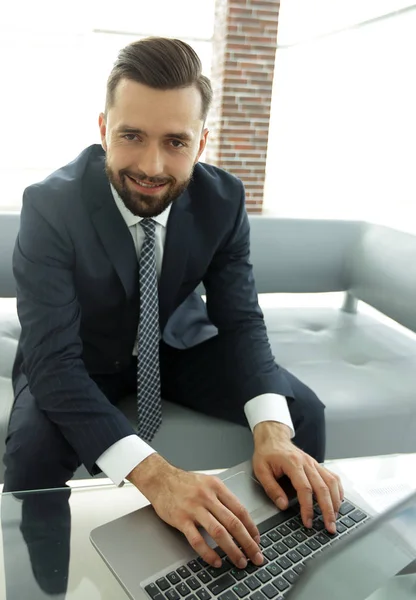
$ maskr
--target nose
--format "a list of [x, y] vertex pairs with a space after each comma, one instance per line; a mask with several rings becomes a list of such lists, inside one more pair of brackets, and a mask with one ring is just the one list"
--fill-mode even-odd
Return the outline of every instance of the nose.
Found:
[[138, 166], [140, 170], [145, 173], [148, 177], [152, 177], [161, 176], [163, 173], [163, 163], [162, 154], [160, 148], [155, 144], [150, 144], [141, 151], [140, 157]]

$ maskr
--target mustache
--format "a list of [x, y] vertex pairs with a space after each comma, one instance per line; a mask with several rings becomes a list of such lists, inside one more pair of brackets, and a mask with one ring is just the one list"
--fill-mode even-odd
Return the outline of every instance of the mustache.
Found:
[[124, 176], [128, 176], [139, 181], [145, 181], [145, 182], [157, 185], [163, 184], [167, 183], [171, 181], [171, 178], [154, 177], [150, 177], [145, 174], [133, 174], [129, 172], [124, 171], [120, 171], [120, 177]]

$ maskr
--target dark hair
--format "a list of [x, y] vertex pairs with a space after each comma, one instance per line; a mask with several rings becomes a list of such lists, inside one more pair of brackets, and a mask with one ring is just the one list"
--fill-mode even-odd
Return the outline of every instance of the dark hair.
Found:
[[120, 80], [124, 78], [138, 82], [153, 88], [165, 90], [179, 88], [184, 88], [194, 85], [200, 90], [202, 101], [202, 120], [205, 121], [212, 99], [212, 89], [210, 81], [207, 77], [201, 74], [202, 68], [201, 61], [193, 48], [181, 40], [158, 37], [151, 37], [131, 43], [121, 50], [110, 74], [107, 82], [106, 105], [106, 113], [113, 104], [116, 87]]

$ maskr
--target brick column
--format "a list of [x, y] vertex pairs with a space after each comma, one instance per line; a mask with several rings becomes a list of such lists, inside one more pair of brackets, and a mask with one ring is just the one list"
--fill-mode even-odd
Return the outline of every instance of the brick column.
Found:
[[241, 178], [245, 185], [247, 209], [251, 212], [261, 212], [262, 208], [272, 89], [277, 39], [277, 31], [280, 0], [216, 0], [211, 79], [214, 91], [213, 103], [208, 120], [210, 135], [206, 156], [208, 162], [221, 167]]

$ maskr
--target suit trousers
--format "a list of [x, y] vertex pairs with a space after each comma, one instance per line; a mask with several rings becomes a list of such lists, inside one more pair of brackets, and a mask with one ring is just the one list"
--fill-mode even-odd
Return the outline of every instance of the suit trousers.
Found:
[[[64, 487], [80, 464], [80, 459], [54, 423], [50, 421], [46, 413], [41, 411], [27, 385], [15, 400], [10, 419], [4, 461], [6, 467], [4, 491], [13, 491]], [[172, 348], [162, 341], [160, 345], [160, 365], [162, 398], [225, 420], [248, 426], [241, 401], [236, 395], [227, 379], [226, 364], [222, 357], [220, 340], [217, 336], [194, 347], [183, 350]], [[310, 389], [289, 372], [284, 371], [293, 391], [294, 399], [288, 398], [288, 404], [295, 431], [294, 443], [317, 460], [323, 463], [325, 450], [325, 429], [324, 406]], [[115, 405], [122, 398], [136, 390], [136, 358], [132, 357], [131, 366], [123, 372], [115, 374], [91, 375], [108, 399]]]

